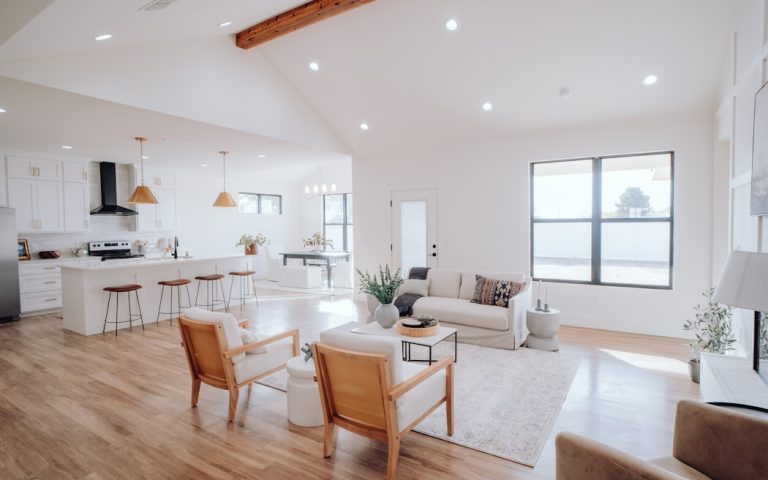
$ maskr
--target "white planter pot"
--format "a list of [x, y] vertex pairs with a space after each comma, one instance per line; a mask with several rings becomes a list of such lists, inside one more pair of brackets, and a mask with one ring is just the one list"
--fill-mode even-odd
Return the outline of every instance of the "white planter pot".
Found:
[[377, 307], [375, 311], [374, 316], [377, 322], [384, 328], [390, 328], [394, 326], [397, 322], [399, 318], [399, 312], [397, 308], [391, 303], [387, 304], [381, 304]]

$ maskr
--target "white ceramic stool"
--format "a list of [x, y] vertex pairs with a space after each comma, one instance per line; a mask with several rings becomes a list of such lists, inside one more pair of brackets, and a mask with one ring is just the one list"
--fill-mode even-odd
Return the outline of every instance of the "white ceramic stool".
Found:
[[555, 351], [559, 350], [559, 341], [557, 334], [560, 324], [559, 317], [560, 311], [552, 308], [548, 312], [540, 311], [536, 311], [535, 308], [528, 308], [526, 318], [526, 324], [530, 333], [526, 340], [526, 346], [530, 348], [544, 350]]
[[298, 288], [316, 288], [321, 286], [322, 282], [322, 275], [321, 268], [313, 266], [292, 266], [282, 266], [279, 271], [279, 286]]
[[324, 425], [324, 420], [317, 383], [313, 379], [315, 370], [313, 361], [305, 362], [303, 355], [293, 358], [287, 362], [287, 371], [289, 375], [287, 390], [288, 419], [293, 424], [303, 427], [315, 427]]

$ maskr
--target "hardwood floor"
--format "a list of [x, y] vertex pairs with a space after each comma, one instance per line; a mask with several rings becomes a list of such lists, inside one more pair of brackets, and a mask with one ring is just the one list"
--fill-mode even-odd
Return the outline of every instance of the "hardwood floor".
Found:
[[[235, 423], [227, 424], [227, 392], [203, 385], [198, 408], [189, 408], [190, 380], [176, 324], [172, 328], [167, 321], [119, 333], [86, 337], [62, 330], [60, 318], [52, 315], [27, 318], [17, 323], [0, 325], [0, 478], [84, 479], [218, 479], [241, 478], [278, 479], [292, 478], [325, 479], [383, 478], [387, 462], [386, 445], [340, 430], [334, 456], [322, 459], [322, 427], [305, 429], [287, 423], [285, 393], [258, 385], [241, 393]], [[554, 478], [554, 435], [563, 429], [585, 435], [645, 458], [670, 454], [675, 404], [680, 398], [698, 398], [698, 387], [688, 379], [685, 362], [687, 352], [682, 340], [563, 327], [561, 331], [562, 351], [582, 355], [582, 365], [541, 457], [534, 469], [418, 434], [407, 435], [402, 443], [397, 478], [491, 478], [524, 479]], [[248, 317], [260, 333], [276, 333], [289, 328], [301, 328], [303, 341], [323, 330], [365, 316], [365, 304], [355, 304], [349, 296], [270, 298], [265, 290], [259, 309], [250, 304], [239, 316]], [[153, 307], [146, 305], [146, 318], [154, 318]]]

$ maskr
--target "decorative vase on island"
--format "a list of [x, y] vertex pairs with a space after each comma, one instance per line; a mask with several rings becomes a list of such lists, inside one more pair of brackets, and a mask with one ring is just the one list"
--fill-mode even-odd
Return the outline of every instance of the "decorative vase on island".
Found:
[[375, 309], [374, 316], [377, 322], [384, 328], [390, 328], [394, 326], [397, 322], [399, 318], [399, 312], [397, 308], [391, 303], [387, 304], [381, 304]]
[[689, 372], [692, 382], [699, 384], [700, 382], [700, 361], [695, 359], [691, 359], [688, 363]]
[[246, 245], [245, 248], [245, 255], [257, 255], [258, 244], [253, 244], [251, 245]]

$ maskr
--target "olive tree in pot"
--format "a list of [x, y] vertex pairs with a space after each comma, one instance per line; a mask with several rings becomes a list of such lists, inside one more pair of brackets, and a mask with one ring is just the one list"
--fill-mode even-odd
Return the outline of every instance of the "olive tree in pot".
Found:
[[698, 384], [700, 380], [700, 358], [701, 352], [706, 352], [723, 354], [732, 349], [735, 342], [731, 324], [732, 312], [730, 307], [713, 301], [714, 288], [710, 288], [701, 294], [707, 299], [705, 304], [699, 304], [694, 308], [695, 318], [686, 320], [683, 326], [684, 330], [693, 332], [695, 339], [689, 345], [690, 349], [689, 372], [693, 381]]
[[381, 303], [374, 312], [374, 316], [377, 322], [384, 328], [390, 328], [395, 325], [399, 317], [399, 310], [392, 304], [395, 298], [398, 290], [404, 281], [401, 276], [401, 272], [399, 268], [393, 275], [388, 264], [383, 267], [379, 266], [379, 271], [378, 275], [370, 275], [367, 270], [364, 273], [358, 269], [357, 272], [360, 278], [360, 291], [376, 298]]

